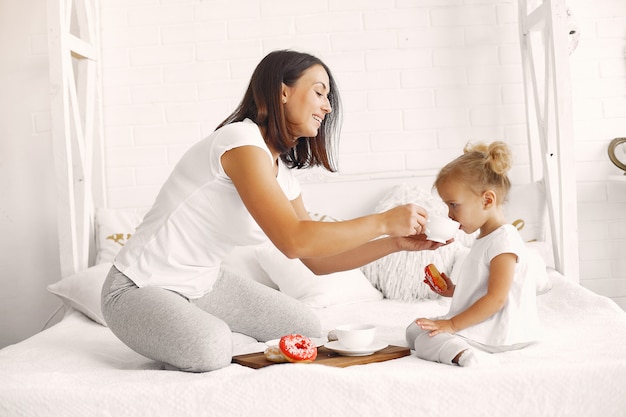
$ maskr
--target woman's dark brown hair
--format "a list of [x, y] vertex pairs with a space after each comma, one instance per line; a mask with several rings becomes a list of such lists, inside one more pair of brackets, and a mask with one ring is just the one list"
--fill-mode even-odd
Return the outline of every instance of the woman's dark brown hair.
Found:
[[[266, 143], [280, 152], [280, 158], [290, 168], [305, 168], [315, 166], [322, 166], [330, 172], [336, 172], [334, 138], [339, 136], [341, 113], [341, 104], [336, 83], [328, 67], [318, 58], [309, 54], [287, 50], [280, 50], [269, 53], [257, 66], [253, 73], [247, 89], [241, 102], [232, 114], [225, 119], [217, 128], [235, 122], [242, 121], [247, 118], [252, 120], [264, 131]], [[294, 139], [288, 130], [281, 100], [282, 84], [293, 86], [306, 70], [315, 65], [321, 65], [328, 74], [330, 84], [328, 98], [332, 111], [324, 119], [316, 137], [297, 139], [294, 147]]]

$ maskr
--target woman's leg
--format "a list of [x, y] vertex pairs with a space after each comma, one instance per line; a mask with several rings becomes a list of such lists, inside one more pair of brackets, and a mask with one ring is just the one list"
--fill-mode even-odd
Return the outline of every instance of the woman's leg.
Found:
[[192, 300], [197, 306], [214, 316], [219, 318], [226, 322], [232, 331], [244, 334], [263, 342], [281, 337], [288, 334], [297, 333], [312, 337], [319, 337], [321, 333], [321, 325], [315, 313], [302, 303], [280, 292], [252, 280], [240, 277], [234, 274], [223, 272], [210, 293], [197, 300]]
[[186, 298], [177, 293], [157, 287], [145, 287], [139, 288], [129, 279], [113, 266], [103, 286], [102, 297], [102, 310], [108, 326], [119, 339], [135, 351], [149, 358], [166, 363], [184, 371], [201, 372], [218, 369], [228, 365], [232, 358], [232, 334], [226, 323], [191, 304]]

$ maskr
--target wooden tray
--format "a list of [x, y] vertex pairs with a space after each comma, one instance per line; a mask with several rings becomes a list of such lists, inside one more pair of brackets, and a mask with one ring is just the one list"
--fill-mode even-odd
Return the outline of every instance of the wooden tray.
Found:
[[[402, 347], [391, 345], [370, 355], [364, 356], [344, 356], [323, 346], [318, 348], [318, 354], [316, 360], [312, 363], [338, 367], [341, 367], [385, 361], [410, 355], [410, 349], [406, 347]], [[263, 352], [258, 352], [249, 354], [234, 356], [232, 362], [255, 369], [259, 369], [267, 366], [279, 364], [277, 363], [268, 361], [265, 357]]]

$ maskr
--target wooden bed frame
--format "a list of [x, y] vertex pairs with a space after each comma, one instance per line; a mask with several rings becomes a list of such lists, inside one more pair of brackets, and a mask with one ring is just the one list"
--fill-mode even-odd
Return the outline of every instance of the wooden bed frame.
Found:
[[100, 61], [100, 33], [99, 16], [100, 6], [98, 0], [47, 0], [48, 24], [49, 67], [51, 86], [51, 110], [53, 146], [57, 189], [57, 215], [61, 268], [63, 278], [91, 266], [95, 258], [93, 251], [95, 243], [93, 222], [95, 207], [106, 207], [106, 195], [104, 165], [104, 140], [102, 116], [102, 91]]
[[545, 0], [533, 8], [527, 0], [519, 0], [518, 9], [520, 40], [524, 81], [528, 141], [531, 154], [531, 174], [533, 180], [543, 178], [546, 184], [548, 209], [556, 270], [579, 283], [578, 232], [574, 143], [569, 69], [568, 26], [566, 5], [564, 0]]
[[[93, 264], [93, 219], [94, 207], [107, 207], [104, 165], [99, 33], [99, 0], [48, 0], [50, 78], [52, 87], [51, 102], [52, 124], [58, 192], [58, 225], [62, 276], [68, 276]], [[527, 126], [532, 180], [544, 179], [548, 196], [548, 208], [556, 270], [571, 279], [579, 281], [576, 193], [568, 55], [567, 11], [564, 0], [544, 0], [535, 6], [524, 0], [519, 0], [519, 30], [525, 89]], [[350, 196], [345, 196], [346, 182], [367, 181], [367, 187], [381, 187], [403, 180], [426, 184], [426, 179], [417, 175], [411, 178], [331, 176], [309, 175], [303, 177], [305, 190], [313, 194], [322, 188], [330, 198], [337, 193], [349, 206]], [[358, 206], [364, 207], [361, 199]], [[351, 213], [347, 207], [344, 212]]]

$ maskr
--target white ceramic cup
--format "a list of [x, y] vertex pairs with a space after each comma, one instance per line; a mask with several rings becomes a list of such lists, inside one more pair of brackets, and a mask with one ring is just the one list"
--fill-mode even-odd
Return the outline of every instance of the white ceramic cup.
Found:
[[438, 216], [429, 216], [426, 224], [425, 233], [428, 239], [429, 240], [437, 242], [444, 243], [455, 236], [458, 229], [459, 229], [460, 223], [449, 218], [450, 217]]
[[337, 326], [335, 330], [339, 343], [343, 346], [350, 349], [361, 349], [366, 348], [374, 342], [376, 332], [376, 328], [374, 325], [366, 324], [347, 324], [343, 325]]

